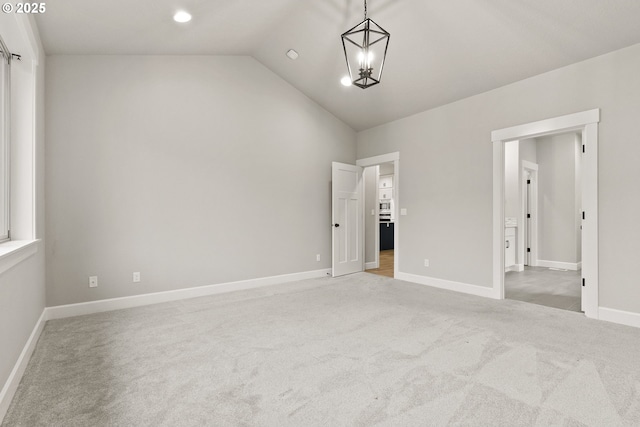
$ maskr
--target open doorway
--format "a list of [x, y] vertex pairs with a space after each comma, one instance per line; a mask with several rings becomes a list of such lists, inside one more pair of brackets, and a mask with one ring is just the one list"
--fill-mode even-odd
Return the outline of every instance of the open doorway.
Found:
[[505, 181], [505, 298], [511, 299], [578, 312], [582, 310], [581, 299], [581, 214], [582, 210], [581, 197], [582, 192], [581, 173], [582, 135], [580, 130], [506, 142], [504, 159]]
[[395, 179], [394, 162], [388, 162], [364, 168], [365, 218], [365, 271], [371, 273], [394, 278], [395, 224], [395, 197], [396, 189], [394, 185]]
[[357, 160], [356, 165], [364, 168], [363, 175], [363, 191], [364, 195], [363, 220], [366, 229], [363, 234], [364, 260], [363, 266], [365, 271], [391, 277], [397, 277], [400, 254], [400, 207], [400, 157], [399, 152], [394, 152]]
[[[581, 186], [580, 194], [582, 210], [580, 214], [580, 242], [575, 242], [570, 239], [569, 243], [580, 247], [580, 264], [575, 262], [576, 266], [581, 266], [580, 299], [581, 309], [588, 318], [599, 318], [598, 247], [598, 125], [600, 118], [600, 109], [586, 111], [514, 126], [493, 131], [491, 136], [493, 152], [493, 297], [500, 299], [505, 299], [505, 269], [507, 257], [505, 239], [507, 235], [505, 197], [507, 190], [505, 183], [505, 157], [508, 142], [518, 141], [573, 132], [581, 137], [581, 160], [579, 169]], [[553, 264], [546, 267], [560, 270], [568, 270], [565, 264]], [[531, 248], [531, 262], [536, 262], [535, 249]], [[538, 242], [537, 248], [539, 257], [542, 243]], [[538, 179], [540, 180], [544, 172], [539, 170]], [[538, 258], [537, 263], [544, 261], [553, 261]], [[535, 239], [536, 234], [532, 234], [531, 242]], [[535, 220], [530, 229], [535, 227]]]
[[[394, 203], [389, 205], [389, 209], [384, 209], [383, 214], [387, 213], [389, 219], [394, 218], [392, 230], [393, 240], [392, 262], [393, 266], [393, 277], [397, 277], [400, 253], [399, 232], [400, 223], [398, 216], [400, 197], [399, 191], [400, 169], [399, 152], [395, 152], [357, 160], [355, 165], [336, 162], [332, 162], [332, 173], [331, 190], [332, 268], [331, 275], [335, 277], [363, 271], [372, 265], [366, 266], [364, 248], [374, 240], [374, 248], [379, 247], [380, 237], [379, 232], [380, 212], [378, 187], [380, 180], [379, 174], [380, 168], [377, 167], [375, 176], [377, 181], [374, 187], [374, 196], [368, 197], [369, 201], [374, 201], [373, 214], [371, 208], [365, 209], [364, 198], [365, 168], [387, 164], [393, 165], [393, 179], [382, 188], [393, 188], [393, 197]], [[372, 238], [365, 238], [364, 225], [366, 216], [375, 218], [377, 231]], [[375, 249], [371, 251], [375, 256], [375, 266], [380, 267], [380, 251]], [[402, 209], [400, 214], [405, 215], [407, 210]]]

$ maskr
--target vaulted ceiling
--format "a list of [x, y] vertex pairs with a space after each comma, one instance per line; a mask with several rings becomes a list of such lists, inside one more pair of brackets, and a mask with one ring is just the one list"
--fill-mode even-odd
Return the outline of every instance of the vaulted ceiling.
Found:
[[[46, 13], [36, 17], [46, 54], [205, 54], [250, 55], [355, 129], [361, 130], [496, 88], [510, 83], [640, 42], [640, 0], [368, 0], [369, 16], [391, 34], [388, 55], [381, 84], [365, 90], [342, 86], [339, 81], [347, 73], [339, 34], [363, 20], [363, 2], [353, 0], [108, 0], [62, 0], [48, 3]], [[192, 21], [183, 25], [173, 22], [172, 15], [178, 9], [188, 10], [193, 16]], [[291, 47], [301, 55], [294, 62], [284, 55]]]

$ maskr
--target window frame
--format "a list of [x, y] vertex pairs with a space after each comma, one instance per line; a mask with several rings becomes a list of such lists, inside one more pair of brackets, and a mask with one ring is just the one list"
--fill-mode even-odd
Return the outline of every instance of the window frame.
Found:
[[0, 35], [0, 242], [10, 241], [10, 158], [11, 124], [11, 65], [12, 55]]

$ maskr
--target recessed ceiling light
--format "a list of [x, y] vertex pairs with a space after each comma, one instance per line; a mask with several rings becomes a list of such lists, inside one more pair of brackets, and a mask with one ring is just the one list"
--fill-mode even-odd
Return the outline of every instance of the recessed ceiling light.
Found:
[[176, 22], [183, 23], [189, 22], [192, 18], [191, 14], [185, 11], [179, 11], [174, 14], [173, 18]]
[[290, 58], [292, 60], [296, 60], [299, 56], [299, 55], [295, 50], [291, 49], [286, 52], [286, 56]]
[[351, 86], [352, 84], [352, 82], [349, 76], [343, 76], [340, 81], [343, 86]]

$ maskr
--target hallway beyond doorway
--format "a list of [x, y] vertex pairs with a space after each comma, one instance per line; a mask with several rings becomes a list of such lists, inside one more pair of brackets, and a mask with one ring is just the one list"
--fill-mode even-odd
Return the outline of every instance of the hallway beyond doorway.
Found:
[[394, 276], [394, 249], [388, 250], [381, 250], [379, 253], [379, 268], [366, 270], [366, 272], [393, 278]]

